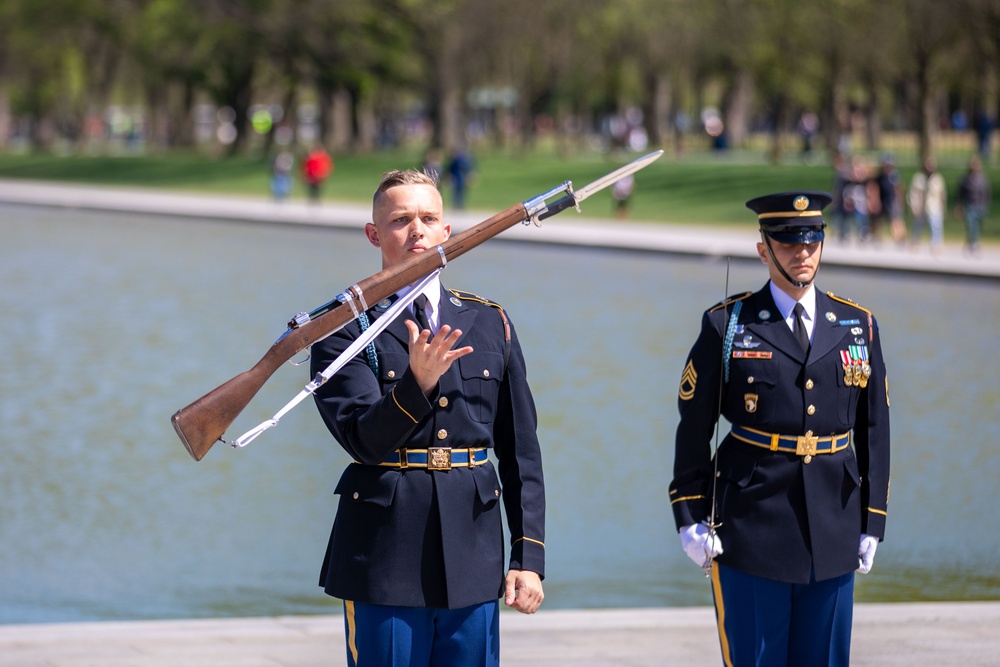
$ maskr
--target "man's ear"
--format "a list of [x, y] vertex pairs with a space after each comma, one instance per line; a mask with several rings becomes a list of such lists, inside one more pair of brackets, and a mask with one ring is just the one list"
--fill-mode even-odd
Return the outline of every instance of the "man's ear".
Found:
[[380, 248], [380, 243], [379, 241], [377, 227], [372, 223], [367, 223], [365, 227], [365, 232], [366, 236], [372, 245], [377, 248]]
[[756, 242], [756, 248], [760, 259], [765, 265], [769, 263], [769, 257], [767, 251], [763, 242]]

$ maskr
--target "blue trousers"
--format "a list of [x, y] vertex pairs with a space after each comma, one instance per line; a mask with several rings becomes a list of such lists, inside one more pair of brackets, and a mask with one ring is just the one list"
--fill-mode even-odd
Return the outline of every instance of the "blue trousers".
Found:
[[845, 666], [849, 665], [853, 609], [854, 572], [829, 580], [804, 584], [789, 584], [746, 574], [715, 563], [711, 577], [724, 664], [728, 667], [758, 667]]
[[351, 667], [499, 667], [499, 603], [494, 601], [459, 609], [418, 608], [376, 605], [344, 600], [344, 613], [347, 644], [347, 664]]

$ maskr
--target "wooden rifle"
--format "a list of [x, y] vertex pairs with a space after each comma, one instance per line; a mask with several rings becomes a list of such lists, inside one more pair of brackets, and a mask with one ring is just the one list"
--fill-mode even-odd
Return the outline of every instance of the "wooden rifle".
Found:
[[[223, 440], [224, 433], [277, 369], [305, 349], [336, 332], [374, 304], [388, 297], [517, 223], [538, 222], [571, 207], [579, 209], [578, 204], [589, 196], [658, 159], [663, 151], [654, 151], [575, 191], [570, 180], [543, 194], [515, 205], [464, 231], [452, 236], [438, 247], [438, 252], [424, 252], [366, 278], [341, 293], [332, 301], [309, 313], [300, 313], [288, 322], [288, 328], [252, 368], [238, 375], [175, 413], [171, 419], [174, 429], [187, 450], [195, 460], [201, 460], [214, 444]], [[546, 200], [561, 193], [567, 193], [549, 205]]]

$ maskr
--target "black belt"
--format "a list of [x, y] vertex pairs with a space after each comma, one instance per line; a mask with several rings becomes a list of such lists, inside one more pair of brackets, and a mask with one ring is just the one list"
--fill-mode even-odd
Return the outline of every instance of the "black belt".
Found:
[[459, 467], [466, 467], [470, 468], [485, 464], [488, 460], [488, 451], [486, 447], [476, 448], [463, 448], [455, 449], [448, 447], [433, 447], [425, 449], [402, 448], [394, 452], [377, 465], [402, 469], [415, 468], [433, 470], [448, 470]]

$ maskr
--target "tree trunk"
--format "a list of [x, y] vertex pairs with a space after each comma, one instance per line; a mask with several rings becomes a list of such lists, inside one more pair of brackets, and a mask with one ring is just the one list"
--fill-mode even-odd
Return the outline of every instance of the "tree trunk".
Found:
[[[726, 96], [725, 107], [723, 111], [724, 129], [730, 147], [742, 146], [745, 142], [748, 135], [750, 115], [754, 90], [754, 78], [752, 73], [746, 70], [739, 70]], [[784, 127], [783, 125], [776, 128], [779, 136]]]
[[771, 147], [769, 153], [769, 159], [772, 164], [779, 164], [783, 153], [783, 132], [788, 123], [789, 109], [788, 99], [786, 95], [782, 94], [776, 98], [772, 120], [773, 124], [773, 130]]
[[935, 102], [931, 88], [930, 77], [930, 66], [929, 59], [924, 53], [917, 56], [917, 81], [919, 102], [918, 107], [918, 148], [921, 164], [933, 156], [933, 143], [935, 115]]

